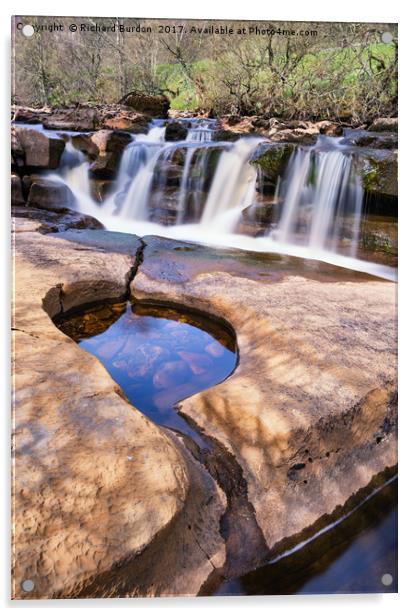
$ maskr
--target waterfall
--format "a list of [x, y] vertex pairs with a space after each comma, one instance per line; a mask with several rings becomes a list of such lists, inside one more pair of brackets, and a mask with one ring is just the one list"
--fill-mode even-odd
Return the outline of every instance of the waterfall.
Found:
[[201, 142], [201, 143], [213, 141], [217, 126], [217, 122], [215, 120], [203, 119], [191, 119], [187, 137], [187, 141], [194, 142]]
[[213, 140], [214, 130], [213, 132], [211, 129], [197, 128], [194, 129], [192, 128], [188, 130], [187, 141], [202, 142], [208, 142]]
[[191, 148], [187, 148], [180, 185], [179, 191], [178, 208], [178, 223], [180, 224], [184, 221], [184, 217], [187, 200], [189, 185], [189, 174], [193, 157], [196, 149]]
[[315, 251], [331, 250], [336, 252], [342, 239], [348, 241], [348, 254], [355, 258], [358, 245], [363, 194], [363, 190], [353, 170], [353, 159], [351, 155], [344, 152], [342, 148], [335, 148], [331, 150], [319, 150], [321, 146], [318, 142], [315, 147], [307, 150], [300, 148], [292, 155], [283, 181], [277, 185], [275, 201], [282, 203], [282, 214], [276, 229], [271, 230], [270, 236], [283, 245], [294, 244], [306, 246]]
[[67, 141], [58, 171], [45, 173], [45, 177], [51, 180], [66, 184], [69, 187], [75, 198], [75, 207], [83, 213], [96, 216], [97, 206], [90, 193], [89, 163], [83, 153], [76, 149], [70, 141]]
[[255, 191], [256, 177], [256, 170], [248, 161], [261, 140], [259, 139], [251, 138], [238, 140], [227, 150], [222, 153], [204, 209], [201, 221], [201, 226], [210, 226], [214, 225], [224, 231], [232, 231], [238, 219], [241, 210], [252, 203]]
[[[133, 139], [123, 152], [117, 176], [113, 182], [111, 191], [100, 205], [91, 195], [90, 161], [70, 143], [72, 134], [68, 132], [65, 150], [58, 171], [46, 173], [46, 177], [65, 183], [76, 197], [76, 209], [99, 219], [110, 229], [145, 234], [151, 233], [181, 239], [257, 251], [279, 253], [324, 261], [393, 279], [396, 274], [393, 268], [358, 259], [363, 196], [363, 190], [355, 166], [353, 150], [338, 139], [321, 136], [313, 147], [297, 146], [291, 155], [284, 173], [275, 179], [275, 195], [268, 200], [269, 180], [261, 169], [250, 163], [257, 147], [263, 140], [256, 137], [243, 137], [234, 142], [215, 141], [216, 121], [204, 118], [190, 119], [182, 119], [188, 129], [187, 138], [177, 142], [165, 142], [166, 120], [154, 120], [147, 134], [133, 135]], [[242, 235], [255, 228], [257, 208], [261, 208], [264, 203], [271, 216], [270, 223], [261, 222], [259, 229], [261, 236]], [[242, 215], [243, 209], [256, 205]], [[244, 220], [250, 223], [244, 227]]]

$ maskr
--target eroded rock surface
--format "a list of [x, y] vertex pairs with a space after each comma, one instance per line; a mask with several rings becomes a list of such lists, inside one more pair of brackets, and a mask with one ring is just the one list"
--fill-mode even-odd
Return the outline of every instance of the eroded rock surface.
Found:
[[172, 302], [225, 318], [235, 328], [240, 356], [239, 366], [226, 381], [183, 402], [179, 411], [207, 435], [217, 440], [236, 460], [242, 470], [249, 500], [269, 549], [273, 550], [326, 515], [333, 512], [386, 468], [396, 465], [396, 339], [395, 284], [320, 263], [284, 257], [260, 257], [236, 251], [219, 251], [163, 239], [145, 238], [144, 262], [132, 282], [132, 298]]
[[[368, 486], [396, 465], [396, 339], [395, 284], [318, 262], [274, 255], [260, 255], [229, 249], [220, 250], [154, 237], [143, 238], [100, 230], [73, 230], [45, 235], [40, 232], [53, 215], [58, 224], [60, 213], [22, 207], [16, 208], [15, 233], [14, 384], [14, 598], [188, 595], [211, 592], [219, 578], [243, 574], [307, 536], [322, 520], [339, 517], [344, 506], [363, 495]], [[172, 304], [204, 312], [234, 328], [239, 350], [239, 364], [229, 379], [180, 403], [179, 411], [211, 446], [208, 452], [201, 452], [194, 443], [154, 424], [131, 406], [100, 363], [57, 329], [50, 318], [94, 301], [123, 298], [130, 289], [132, 299]], [[20, 585], [28, 579], [35, 583], [34, 591], [25, 594]]]
[[[13, 338], [14, 400], [13, 435], [13, 598], [41, 598], [91, 596], [128, 596], [160, 594], [195, 594], [212, 571], [224, 562], [224, 541], [219, 533], [219, 521], [225, 507], [223, 494], [201, 465], [189, 463], [189, 455], [181, 444], [131, 406], [101, 364], [55, 327], [50, 318], [88, 302], [124, 297], [140, 259], [141, 241], [134, 236], [97, 230], [72, 231], [56, 234], [43, 235], [34, 230], [39, 221], [32, 221], [24, 228], [25, 219], [19, 218], [14, 226], [15, 233]], [[24, 580], [32, 580], [35, 589], [26, 593], [22, 587]], [[189, 519], [197, 523], [185, 532]]]

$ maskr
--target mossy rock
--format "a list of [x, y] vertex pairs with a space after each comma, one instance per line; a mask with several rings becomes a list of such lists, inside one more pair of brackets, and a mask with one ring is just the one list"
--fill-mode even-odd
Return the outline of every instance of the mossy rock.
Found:
[[250, 161], [250, 163], [258, 167], [262, 170], [264, 177], [268, 179], [275, 180], [283, 174], [287, 165], [291, 155], [295, 148], [294, 144], [281, 144], [275, 145], [269, 144], [265, 144], [258, 147]]
[[184, 124], [180, 122], [171, 122], [167, 124], [165, 135], [165, 141], [175, 142], [176, 141], [185, 141], [188, 133], [188, 128]]
[[397, 197], [398, 193], [397, 174], [398, 176], [397, 161], [397, 152], [392, 152], [386, 156], [372, 155], [371, 154], [360, 158], [357, 163], [358, 171], [362, 179], [362, 184], [365, 190], [370, 193], [376, 193], [390, 196]]
[[246, 137], [247, 135], [243, 133], [239, 133], [228, 130], [222, 129], [219, 130], [215, 132], [213, 137], [214, 141], [221, 141], [234, 142], [238, 140], [242, 137]]

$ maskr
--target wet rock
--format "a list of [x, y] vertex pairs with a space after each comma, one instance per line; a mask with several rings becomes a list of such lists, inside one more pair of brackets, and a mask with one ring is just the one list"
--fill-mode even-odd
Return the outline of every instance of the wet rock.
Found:
[[252, 237], [257, 237], [269, 234], [270, 230], [277, 225], [282, 211], [281, 204], [274, 201], [274, 197], [270, 202], [256, 203], [249, 206], [243, 210], [239, 221], [238, 222], [236, 232], [239, 233], [245, 234]]
[[132, 138], [130, 134], [120, 131], [104, 130], [100, 130], [89, 135], [78, 135], [72, 138], [73, 145], [93, 161], [89, 171], [92, 178], [103, 179], [115, 179], [122, 154], [126, 146], [131, 142]]
[[173, 185], [165, 187], [160, 190], [155, 190], [152, 196], [149, 206], [150, 212], [155, 213], [156, 210], [161, 210], [166, 212], [175, 213], [179, 212], [180, 198], [179, 192], [173, 181]]
[[91, 178], [102, 179], [115, 179], [119, 164], [120, 159], [120, 155], [113, 153], [106, 153], [99, 156], [91, 165], [89, 170]]
[[352, 137], [351, 142], [355, 145], [361, 147], [367, 148], [382, 149], [396, 149], [398, 146], [398, 140], [397, 133], [393, 133], [385, 134], [386, 133], [374, 134], [366, 133], [361, 135], [354, 139]]
[[398, 250], [398, 224], [394, 219], [385, 217], [367, 216], [362, 220], [360, 232], [358, 257], [369, 259], [372, 261], [386, 264], [392, 266], [397, 266]]
[[[225, 319], [235, 329], [239, 350], [239, 365], [227, 380], [182, 402], [179, 413], [189, 417], [205, 434], [214, 438], [236, 461], [247, 484], [247, 498], [254, 508], [256, 520], [269, 548], [291, 541], [302, 531], [307, 538], [306, 529], [326, 515], [341, 509], [352, 495], [369, 485], [373, 477], [396, 464], [396, 331], [395, 284], [372, 277], [310, 261], [281, 256], [256, 256], [240, 251], [220, 251], [201, 246], [186, 244], [191, 250], [178, 250], [183, 243], [146, 237], [144, 260], [132, 284], [131, 293], [135, 300], [167, 301]], [[378, 429], [383, 425], [395, 425], [378, 443]], [[286, 477], [292, 467], [299, 479]], [[307, 463], [312, 451], [313, 463]]]
[[24, 163], [24, 150], [19, 138], [18, 132], [15, 126], [12, 126], [11, 131], [11, 157], [12, 169], [21, 167]]
[[242, 137], [243, 136], [245, 136], [244, 133], [241, 133], [224, 129], [219, 129], [214, 133], [213, 138], [214, 141], [219, 141], [232, 142], [236, 141]]
[[260, 176], [261, 180], [258, 185], [258, 189], [265, 194], [274, 193], [277, 179], [282, 176], [287, 166], [289, 160], [294, 150], [294, 146], [290, 144], [284, 145], [260, 144], [251, 158], [250, 163], [259, 169], [261, 173]]
[[165, 140], [173, 142], [178, 141], [182, 141], [186, 139], [188, 132], [188, 128], [180, 122], [169, 122], [166, 127], [165, 136]]
[[104, 229], [103, 225], [93, 217], [73, 211], [64, 209], [59, 211], [45, 210], [36, 207], [32, 208], [27, 206], [12, 206], [13, 228], [13, 232], [18, 233], [32, 231], [37, 231], [43, 234], [63, 232], [69, 229]]
[[249, 206], [242, 211], [240, 225], [245, 226], [250, 230], [249, 235], [258, 235], [270, 230], [270, 224], [278, 222], [281, 211], [281, 204], [273, 201], [269, 203], [259, 203]]
[[22, 183], [21, 178], [17, 174], [11, 173], [11, 201], [12, 205], [25, 205], [25, 200], [23, 196]]
[[361, 154], [356, 161], [356, 168], [362, 179], [362, 183], [365, 190], [369, 193], [389, 196], [397, 198], [398, 193], [398, 187], [397, 180], [398, 176], [397, 161], [397, 151], [374, 151], [369, 154]]
[[389, 131], [398, 132], [398, 118], [378, 118], [369, 126], [368, 130], [378, 132]]
[[[13, 553], [13, 598], [29, 598], [20, 586], [24, 579], [34, 579], [35, 585], [30, 598], [115, 596], [196, 595], [209, 575], [224, 563], [225, 549], [219, 530], [226, 503], [224, 496], [210, 476], [174, 436], [156, 426], [128, 403], [99, 361], [84, 351], [55, 327], [50, 317], [93, 301], [117, 299], [126, 294], [127, 282], [135, 268], [141, 241], [135, 236], [96, 230], [74, 231], [44, 235], [29, 227], [16, 229], [15, 250], [14, 367], [15, 371], [13, 455], [14, 548]], [[23, 223], [32, 221], [18, 218]]]
[[65, 141], [62, 139], [49, 137], [36, 130], [23, 128], [15, 125], [13, 132], [15, 136], [12, 140], [12, 156], [19, 166], [24, 166], [32, 168], [55, 169], [59, 166], [60, 160], [65, 147]]
[[90, 168], [90, 174], [92, 178], [109, 179], [115, 179], [124, 148], [132, 141], [131, 135], [122, 132], [106, 130], [101, 130], [91, 135], [91, 142], [97, 148], [98, 154]]
[[99, 154], [99, 149], [96, 143], [92, 139], [92, 134], [79, 134], [71, 137], [71, 142], [76, 149], [80, 151], [89, 158], [93, 161]]
[[122, 153], [126, 146], [132, 141], [132, 136], [125, 132], [110, 130], [100, 130], [91, 135], [91, 142], [97, 147], [99, 155], [106, 153]]
[[169, 187], [179, 187], [181, 182], [183, 171], [183, 167], [178, 164], [174, 164], [173, 162], [160, 160], [156, 166], [154, 170], [154, 176], [153, 185], [156, 191], [157, 191], [159, 187], [163, 188], [164, 186]]
[[131, 107], [136, 111], [151, 115], [153, 117], [167, 117], [168, 112], [170, 105], [169, 99], [163, 95], [150, 95], [143, 92], [136, 91], [128, 93], [118, 103]]
[[72, 207], [74, 203], [74, 197], [69, 187], [62, 183], [44, 179], [36, 179], [31, 183], [27, 201], [28, 207], [34, 207], [42, 209], [55, 211], [59, 212]]
[[110, 195], [114, 188], [115, 182], [111, 179], [103, 179], [91, 178], [90, 185], [91, 194], [94, 199], [99, 203], [101, 203]]

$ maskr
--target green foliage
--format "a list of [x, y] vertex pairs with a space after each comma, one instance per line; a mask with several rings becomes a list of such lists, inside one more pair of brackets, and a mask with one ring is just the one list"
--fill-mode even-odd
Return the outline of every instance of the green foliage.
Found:
[[[291, 119], [339, 119], [358, 124], [382, 116], [396, 115], [397, 109], [397, 48], [394, 42], [387, 44], [379, 42], [380, 33], [385, 26], [373, 24], [315, 24], [319, 36], [309, 37], [259, 36], [227, 37], [161, 35], [157, 33], [157, 24], [153, 21], [153, 33], [140, 36], [122, 37], [110, 34], [58, 34], [38, 33], [30, 39], [19, 38], [16, 47], [16, 73], [14, 99], [21, 103], [36, 105], [64, 105], [74, 101], [115, 102], [127, 92], [136, 89], [152, 94], [165, 93], [170, 99], [172, 108], [182, 110], [210, 109], [217, 115], [229, 114], [274, 116]], [[391, 24], [387, 27], [396, 35], [395, 26]]]

